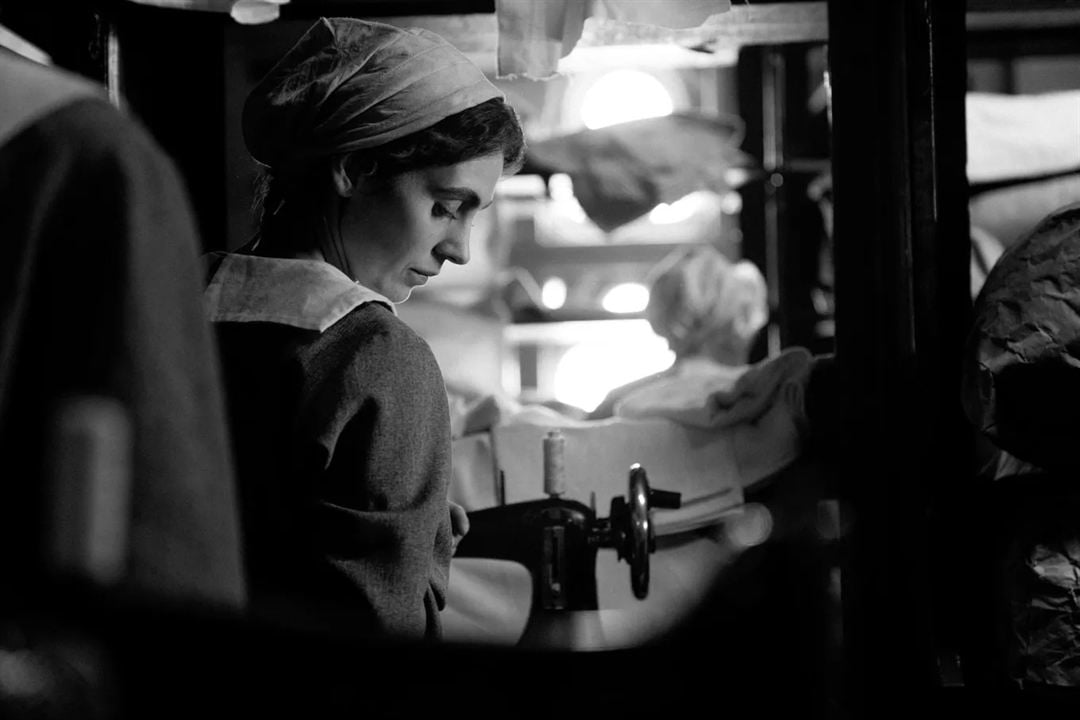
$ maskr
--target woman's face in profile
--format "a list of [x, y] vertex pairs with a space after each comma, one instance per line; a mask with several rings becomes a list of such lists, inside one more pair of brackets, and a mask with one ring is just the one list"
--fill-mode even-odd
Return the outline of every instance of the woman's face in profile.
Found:
[[363, 176], [348, 199], [340, 230], [350, 266], [357, 281], [396, 303], [406, 300], [413, 289], [439, 273], [444, 261], [462, 264], [468, 263], [470, 231], [477, 212], [492, 202], [495, 186], [503, 171], [502, 154], [493, 154], [449, 166], [426, 168], [407, 172], [379, 182]]

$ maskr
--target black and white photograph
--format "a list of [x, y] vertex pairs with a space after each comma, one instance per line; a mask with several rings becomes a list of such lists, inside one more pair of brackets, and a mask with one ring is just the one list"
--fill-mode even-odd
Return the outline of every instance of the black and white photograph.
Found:
[[145, 720], [164, 718], [732, 718], [823, 720], [1001, 717], [1062, 720], [1080, 709], [1080, 0], [0, 0], [0, 339], [0, 718], [15, 720]]

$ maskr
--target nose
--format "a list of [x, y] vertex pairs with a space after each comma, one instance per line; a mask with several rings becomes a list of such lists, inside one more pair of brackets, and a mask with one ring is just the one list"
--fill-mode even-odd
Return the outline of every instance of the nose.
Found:
[[459, 265], [465, 265], [470, 260], [470, 246], [471, 224], [462, 223], [453, 227], [448, 234], [435, 248], [435, 254], [442, 260], [446, 260]]

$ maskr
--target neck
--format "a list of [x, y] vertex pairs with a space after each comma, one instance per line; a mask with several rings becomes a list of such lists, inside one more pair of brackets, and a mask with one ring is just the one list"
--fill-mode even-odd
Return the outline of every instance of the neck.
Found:
[[337, 220], [340, 209], [334, 202], [327, 202], [315, 207], [282, 206], [283, 213], [263, 228], [263, 238], [259, 249], [261, 254], [277, 257], [319, 260], [332, 265], [348, 276], [353, 277], [339, 230]]
[[703, 354], [719, 364], [731, 366], [739, 366], [747, 363], [747, 349], [741, 344], [728, 340], [724, 341], [711, 343], [705, 348]]

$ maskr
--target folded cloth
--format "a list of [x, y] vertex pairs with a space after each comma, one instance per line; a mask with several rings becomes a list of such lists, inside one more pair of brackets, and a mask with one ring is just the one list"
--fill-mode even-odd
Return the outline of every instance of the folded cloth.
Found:
[[545, 139], [530, 144], [527, 164], [540, 173], [567, 173], [572, 179], [575, 196], [590, 219], [602, 230], [609, 231], [645, 215], [660, 203], [671, 203], [694, 191], [707, 190], [722, 194], [730, 190], [726, 169], [754, 167], [754, 160], [737, 148], [744, 130], [738, 123], [718, 116], [684, 111], [661, 117], [647, 118]]
[[774, 407], [779, 407], [798, 424], [805, 420], [804, 391], [813, 358], [805, 348], [793, 347], [747, 368], [732, 368], [732, 373], [690, 374], [664, 379], [652, 387], [642, 388], [620, 402], [616, 409], [618, 416], [635, 418], [662, 417], [698, 428], [725, 428], [758, 421]]
[[699, 361], [683, 363], [674, 371], [660, 374], [630, 389], [613, 403], [612, 410], [615, 416], [627, 418], [663, 417], [697, 427], [709, 427], [710, 423], [704, 419], [705, 406], [709, 397], [716, 393], [731, 392], [740, 377], [750, 369], [748, 365], [731, 366]]
[[789, 348], [781, 353], [735, 373], [692, 374], [664, 379], [652, 386], [639, 389], [623, 400], [615, 409], [619, 416], [638, 419], [661, 418], [727, 438], [736, 473], [744, 486], [762, 480], [791, 463], [802, 453], [807, 437], [805, 391], [810, 375], [812, 356], [804, 348]]
[[793, 418], [801, 423], [805, 418], [804, 393], [812, 365], [812, 356], [805, 348], [792, 347], [771, 358], [761, 361], [741, 376], [730, 391], [719, 391], [709, 396], [706, 406], [706, 417], [710, 427], [729, 427], [740, 423], [758, 420], [771, 408], [778, 406], [786, 410]]

